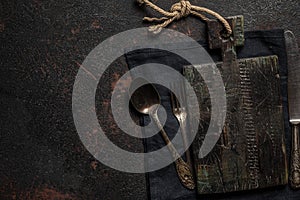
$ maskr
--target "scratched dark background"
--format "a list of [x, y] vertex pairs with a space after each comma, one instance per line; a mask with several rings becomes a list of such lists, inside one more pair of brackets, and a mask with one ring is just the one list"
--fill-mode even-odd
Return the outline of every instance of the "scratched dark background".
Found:
[[[141, 174], [127, 174], [106, 167], [93, 158], [80, 141], [73, 122], [71, 106], [72, 98], [72, 88], [76, 74], [82, 62], [89, 52], [106, 38], [125, 30], [146, 26], [142, 21], [142, 16], [154, 14], [148, 9], [138, 7], [133, 0], [68, 0], [64, 1], [44, 0], [1, 0], [0, 9], [0, 113], [0, 199], [147, 199], [145, 176]], [[245, 30], [263, 30], [279, 28], [293, 30], [300, 45], [300, 1], [296, 0], [192, 0], [191, 3], [212, 9], [224, 16], [242, 14], [245, 18]], [[123, 57], [113, 64], [99, 87], [106, 95], [102, 95], [99, 99], [109, 99], [109, 94], [113, 87], [114, 83], [128, 68]], [[172, 24], [171, 28], [185, 33], [197, 40], [205, 40], [204, 24], [196, 18], [191, 17]], [[109, 137], [118, 145], [125, 149], [137, 152], [143, 152], [142, 141], [126, 137], [113, 124], [107, 128]], [[156, 4], [167, 9], [177, 0], [155, 0]], [[252, 194], [248, 192], [234, 197], [239, 198]], [[101, 101], [98, 106], [106, 106], [108, 101]]]

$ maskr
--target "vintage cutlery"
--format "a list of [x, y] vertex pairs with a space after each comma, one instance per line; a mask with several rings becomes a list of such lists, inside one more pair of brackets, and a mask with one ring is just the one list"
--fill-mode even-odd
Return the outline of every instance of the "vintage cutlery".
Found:
[[300, 151], [299, 136], [300, 114], [300, 54], [298, 46], [295, 37], [291, 31], [286, 31], [285, 36], [287, 53], [288, 69], [288, 93], [289, 115], [289, 120], [292, 126], [292, 141], [291, 160], [290, 181], [291, 187], [295, 189], [300, 187]]
[[[181, 131], [184, 145], [185, 148], [187, 148], [186, 153], [186, 157], [187, 163], [190, 167], [190, 169], [192, 169], [192, 165], [190, 152], [188, 148], [188, 136], [186, 131], [187, 127], [186, 128], [187, 122], [186, 97], [184, 91], [184, 86], [183, 84], [179, 84], [173, 83], [172, 85], [171, 83], [170, 89], [173, 91], [177, 90], [179, 91], [179, 95], [177, 99], [175, 95], [175, 94], [171, 92], [170, 93], [171, 102], [172, 106], [172, 110], [174, 115], [178, 121], [180, 126]], [[182, 104], [178, 103], [181, 102], [182, 102]]]
[[[175, 164], [178, 176], [181, 182], [186, 188], [190, 189], [194, 189], [195, 185], [192, 173], [188, 165], [181, 157], [172, 143], [164, 130], [162, 125], [159, 120], [157, 112], [160, 104], [160, 99], [159, 95], [157, 91], [152, 84], [148, 83], [140, 87], [131, 93], [132, 94], [131, 98], [131, 102], [135, 109], [139, 112], [144, 114], [148, 114], [154, 121], [161, 131], [161, 134], [174, 159], [176, 159]], [[135, 81], [148, 82], [141, 78], [137, 78]]]

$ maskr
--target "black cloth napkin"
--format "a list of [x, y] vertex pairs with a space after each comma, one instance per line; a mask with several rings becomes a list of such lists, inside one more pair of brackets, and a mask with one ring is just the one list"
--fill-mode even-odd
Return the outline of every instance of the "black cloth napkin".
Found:
[[[244, 191], [224, 194], [198, 195], [196, 190], [190, 191], [182, 186], [177, 176], [174, 163], [158, 171], [147, 173], [146, 175], [149, 199], [155, 200], [172, 199], [260, 199], [300, 199], [300, 191], [293, 191], [287, 186], [282, 186], [260, 190]], [[237, 49], [237, 55], [239, 59], [263, 56], [277, 55], [279, 59], [281, 83], [281, 91], [282, 95], [286, 141], [287, 155], [290, 155], [291, 134], [288, 119], [287, 94], [287, 60], [284, 35], [284, 30], [270, 30], [268, 31], [257, 31], [245, 32], [245, 43], [243, 47]], [[172, 53], [156, 49], [140, 49], [128, 53], [125, 55], [130, 69], [146, 63], [158, 63], [166, 65], [175, 69], [181, 73], [184, 66], [189, 64], [187, 61]], [[178, 123], [172, 113], [171, 109], [169, 93], [168, 89], [159, 85], [155, 85], [161, 97], [161, 103], [167, 112], [167, 120], [165, 124], [165, 129], [171, 140], [179, 127]], [[159, 133], [154, 136], [143, 140], [145, 152], [152, 152], [166, 145]], [[221, 52], [218, 50], [208, 50], [208, 45], [204, 43], [200, 44], [207, 50], [215, 62], [221, 61]], [[141, 125], [149, 123], [149, 116], [142, 115], [141, 118]], [[149, 162], [147, 159], [145, 163]]]

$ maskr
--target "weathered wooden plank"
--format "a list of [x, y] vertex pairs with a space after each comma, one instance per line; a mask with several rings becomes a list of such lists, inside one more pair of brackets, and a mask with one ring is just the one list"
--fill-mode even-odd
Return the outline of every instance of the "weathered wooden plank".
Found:
[[[217, 49], [222, 47], [222, 42], [223, 44], [224, 39], [229, 39], [225, 31], [224, 33], [224, 28], [223, 26], [219, 21], [215, 20], [210, 20], [207, 22], [208, 30], [208, 37], [209, 45], [210, 49]], [[233, 41], [233, 45], [236, 46], [243, 46], [244, 44], [244, 17], [241, 15], [236, 16], [226, 17], [226, 19], [231, 27], [232, 27], [233, 33], [231, 38]]]
[[[199, 149], [203, 141], [210, 122], [210, 115], [211, 111], [210, 96], [206, 84], [194, 67], [190, 66], [185, 67], [184, 73], [196, 92], [198, 98], [200, 109], [200, 123], [197, 135], [193, 145], [193, 149], [197, 178], [197, 186], [199, 194], [215, 193], [219, 193], [268, 187], [287, 183], [287, 175], [284, 134], [282, 109], [280, 91], [279, 73], [277, 56], [268, 56], [238, 60], [239, 71], [237, 72], [240, 79], [232, 84], [232, 80], [223, 78], [227, 77], [223, 63], [217, 63], [217, 67], [221, 73], [225, 86], [227, 97], [227, 111], [226, 120], [221, 137], [211, 153], [203, 159], [198, 158]], [[195, 116], [191, 115], [191, 124], [193, 121]], [[194, 105], [190, 105], [189, 109], [193, 109]], [[196, 67], [204, 67], [204, 65], [200, 65]], [[230, 80], [231, 84], [227, 84]], [[236, 89], [238, 85], [240, 89]]]

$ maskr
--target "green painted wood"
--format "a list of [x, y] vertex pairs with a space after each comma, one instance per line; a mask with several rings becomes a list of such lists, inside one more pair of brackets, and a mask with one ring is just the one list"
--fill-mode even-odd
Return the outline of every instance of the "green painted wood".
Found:
[[[204, 138], [211, 119], [210, 116], [211, 111], [210, 96], [206, 84], [193, 66], [186, 66], [184, 70], [184, 74], [192, 85], [197, 95], [200, 109], [200, 123], [197, 135], [193, 145], [194, 163], [197, 176], [197, 188], [199, 194], [219, 193], [253, 189], [269, 187], [279, 185], [283, 185], [287, 183], [287, 168], [286, 159], [282, 108], [280, 90], [280, 86], [278, 60], [277, 56], [251, 58], [238, 60], [238, 64], [239, 68], [236, 72], [240, 79], [236, 79], [235, 84], [227, 84], [232, 79], [225, 79], [228, 75], [223, 63], [217, 63], [217, 67], [221, 73], [226, 90], [227, 100], [226, 121], [220, 138], [217, 144], [209, 155], [202, 159], [198, 158], [199, 150]], [[190, 123], [198, 119], [191, 114]], [[200, 68], [209, 66], [209, 64], [196, 66]], [[190, 105], [188, 109], [193, 109], [194, 105]]]

